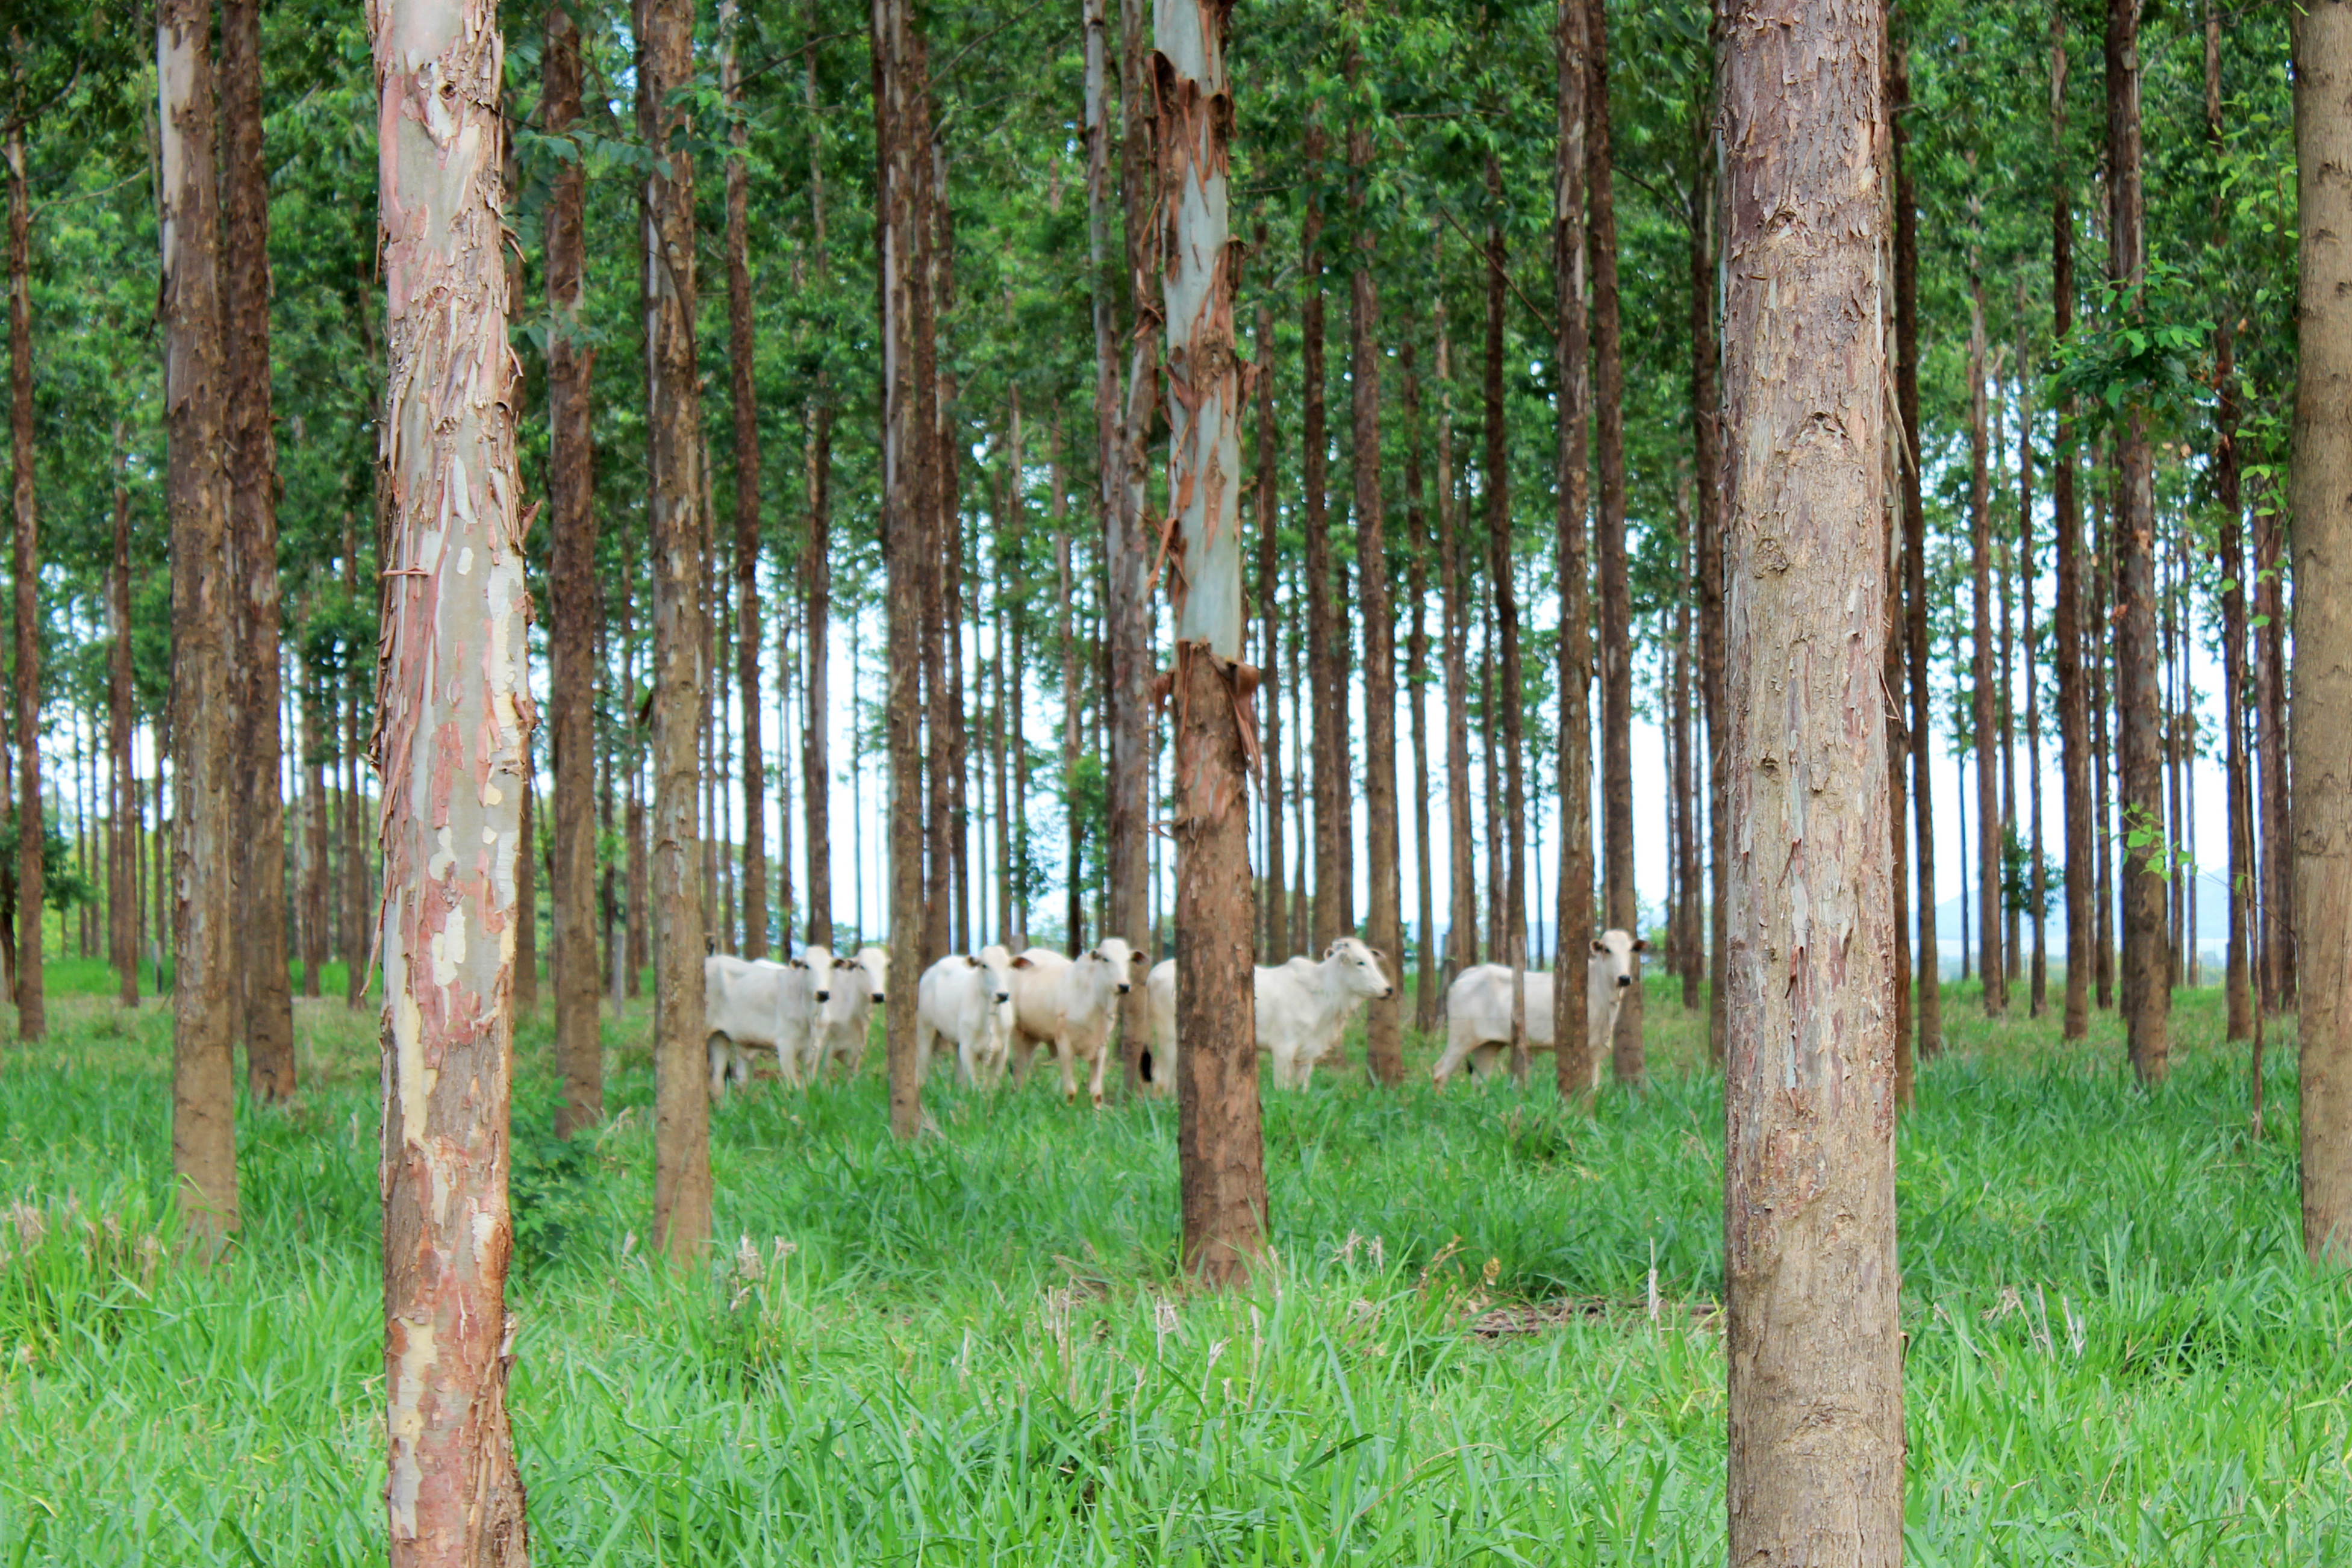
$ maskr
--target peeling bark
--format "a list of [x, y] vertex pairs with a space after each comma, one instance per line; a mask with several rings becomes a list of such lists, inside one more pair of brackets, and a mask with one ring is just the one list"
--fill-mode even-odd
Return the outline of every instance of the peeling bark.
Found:
[[1882, 669], [1886, 585], [1879, 575], [1886, 398], [1881, 273], [1885, 211], [1880, 8], [1811, 2], [1788, 11], [1738, 5], [1722, 16], [1720, 123], [1725, 152], [1725, 377], [1729, 479], [1726, 614], [1732, 871], [1726, 1199], [1729, 1424], [1729, 1561], [1896, 1565], [1903, 1552], [1904, 1442], [1894, 1154], [1892, 907], [1881, 863], [1891, 831]]
[[505, 1402], [514, 1330], [502, 1295], [513, 1240], [507, 1197], [518, 877], [528, 736], [535, 719], [527, 685], [526, 514], [516, 465], [499, 148], [502, 45], [488, 0], [371, 0], [380, 102], [382, 204], [389, 355], [387, 415], [381, 440], [390, 507], [374, 757], [383, 785], [384, 897], [378, 937], [383, 963], [382, 1165], [390, 1550], [394, 1565], [527, 1563], [524, 1500]]

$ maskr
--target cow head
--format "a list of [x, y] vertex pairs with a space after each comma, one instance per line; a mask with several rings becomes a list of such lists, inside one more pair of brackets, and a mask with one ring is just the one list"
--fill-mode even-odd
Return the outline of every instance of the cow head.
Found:
[[1129, 995], [1136, 979], [1148, 967], [1145, 956], [1137, 952], [1122, 938], [1111, 936], [1105, 938], [1085, 955], [1083, 961], [1101, 966], [1118, 995]]
[[878, 1006], [886, 1001], [887, 981], [889, 956], [887, 949], [877, 946], [867, 946], [859, 950], [852, 964], [863, 972], [871, 1002]]
[[1395, 988], [1388, 978], [1379, 956], [1358, 937], [1340, 937], [1326, 949], [1323, 967], [1328, 974], [1336, 973], [1343, 988], [1349, 993], [1383, 999], [1393, 995]]
[[967, 963], [972, 967], [986, 971], [991, 982], [992, 1001], [1002, 1006], [1011, 1002], [1011, 972], [1014, 963], [1013, 957], [1004, 946], [992, 944], [976, 954], [967, 956]]
[[1592, 940], [1589, 963], [1590, 984], [1598, 987], [1609, 983], [1619, 988], [1630, 988], [1633, 982], [1633, 954], [1647, 950], [1646, 940], [1632, 936], [1622, 929], [1610, 929]]
[[820, 1004], [830, 1002], [835, 966], [835, 961], [828, 946], [812, 944], [802, 954], [786, 960], [790, 967], [805, 972], [814, 999]]

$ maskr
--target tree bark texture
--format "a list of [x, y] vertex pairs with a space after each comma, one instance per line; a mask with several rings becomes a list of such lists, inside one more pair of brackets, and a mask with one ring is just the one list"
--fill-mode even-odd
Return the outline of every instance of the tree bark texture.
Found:
[[648, 376], [648, 510], [653, 610], [651, 696], [655, 780], [649, 873], [657, 1004], [655, 1037], [656, 1146], [655, 1237], [663, 1252], [682, 1266], [698, 1257], [710, 1236], [711, 1207], [703, 979], [705, 925], [697, 790], [702, 697], [713, 671], [706, 666], [705, 536], [697, 508], [702, 492], [699, 381], [695, 337], [696, 293], [693, 172], [682, 109], [670, 97], [693, 80], [693, 10], [690, 0], [637, 0], [637, 131], [652, 160], [643, 190], [646, 248], [642, 280]]
[[[1401, 388], [1405, 428], [1405, 487], [1409, 541], [1408, 591], [1411, 608], [1407, 646], [1407, 681], [1410, 732], [1414, 768], [1413, 807], [1416, 854], [1415, 1027], [1425, 1033], [1436, 1028], [1440, 985], [1435, 925], [1431, 803], [1432, 794], [1426, 711], [1429, 642], [1426, 624], [1428, 561], [1431, 551], [1422, 450], [1423, 425], [1415, 345], [1409, 335], [1400, 347]], [[1275, 750], [1269, 735], [1265, 751], [1270, 760]], [[1277, 776], [1269, 759], [1268, 779]]]
[[238, 937], [234, 948], [251, 1095], [257, 1103], [281, 1103], [295, 1091], [295, 1071], [287, 941], [286, 855], [282, 802], [279, 659], [282, 638], [276, 517], [277, 470], [270, 399], [268, 177], [263, 143], [259, 0], [223, 0], [219, 96], [224, 218], [224, 348], [231, 502], [232, 568], [236, 579], [236, 649], [231, 674], [236, 728], [235, 773], [229, 786], [238, 796], [235, 880]]
[[1879, 578], [1885, 398], [1880, 271], [1885, 217], [1880, 8], [1813, 3], [1790, 12], [1739, 5], [1723, 16], [1719, 122], [1725, 148], [1725, 371], [1729, 487], [1727, 601], [1732, 871], [1727, 1179], [1729, 1561], [1738, 1563], [1901, 1562], [1905, 1450], [1895, 1201], [1891, 900], [1879, 863], [1890, 834], [1882, 674], [1885, 583]]
[[1240, 1282], [1266, 1245], [1267, 1210], [1255, 1058], [1247, 791], [1258, 743], [1252, 699], [1258, 674], [1238, 662], [1242, 643], [1238, 422], [1243, 388], [1234, 334], [1234, 249], [1228, 228], [1228, 143], [1234, 115], [1225, 61], [1228, 0], [1154, 0], [1152, 72], [1159, 185], [1167, 228], [1162, 285], [1171, 425], [1169, 490], [1181, 532], [1171, 588], [1176, 612], [1176, 804], [1180, 1171], [1185, 1270], [1213, 1285]]
[[[2129, 401], [2122, 408], [2117, 438], [2118, 511], [2113, 525], [2116, 593], [2115, 638], [2119, 754], [2118, 804], [2123, 836], [2124, 1011], [2130, 1061], [2143, 1084], [2159, 1084], [2168, 1072], [2167, 890], [2169, 881], [2165, 825], [2155, 600], [2153, 463], [2146, 409]], [[2113, 211], [2110, 250], [2111, 280], [2131, 291], [2137, 308], [2145, 260], [2138, 23], [2141, 0], [2107, 0], [2105, 48], [2108, 159]]]
[[1473, 783], [1469, 758], [1468, 619], [1462, 534], [1463, 517], [1454, 480], [1451, 345], [1442, 293], [1433, 308], [1436, 381], [1438, 389], [1436, 511], [1441, 591], [1444, 675], [1447, 720], [1446, 763], [1450, 883], [1447, 978], [1478, 962], [1476, 884], [1473, 829]]
[[[1624, 367], [1621, 330], [1604, 0], [1588, 0], [1587, 152], [1591, 252], [1593, 419], [1599, 486], [1594, 540], [1598, 580], [1605, 922], [1609, 926], [1641, 935], [1633, 857], [1631, 739], [1633, 697], [1631, 597], [1625, 521], [1627, 506], [1624, 447]], [[1620, 1005], [1612, 1042], [1612, 1074], [1619, 1083], [1639, 1086], [1646, 1080], [1639, 953], [1631, 958], [1635, 978]]]
[[380, 103], [389, 379], [381, 447], [391, 506], [375, 759], [383, 785], [385, 890], [378, 937], [383, 964], [382, 1153], [389, 1537], [394, 1565], [527, 1564], [524, 1499], [505, 1401], [514, 1336], [503, 1297], [512, 1238], [508, 1193], [518, 866], [530, 727], [523, 504], [516, 460], [499, 151], [501, 41], [488, 0], [371, 0]]
[[[1557, 654], [1559, 692], [1558, 787], [1560, 810], [1556, 900], [1556, 977], [1580, 975], [1593, 937], [1591, 578], [1588, 541], [1590, 487], [1588, 421], [1592, 412], [1587, 297], [1588, 100], [1597, 79], [1588, 53], [1598, 7], [1583, 0], [1559, 0], [1555, 14], [1556, 149], [1553, 228], [1555, 361], [1559, 367], [1555, 479], [1557, 568], [1560, 588], [1560, 632]], [[1563, 1100], [1589, 1098], [1597, 1076], [1586, 1020], [1586, 988], [1556, 980], [1554, 989], [1555, 1087]]]
[[31, 1041], [47, 1038], [43, 941], [44, 874], [39, 722], [40, 696], [39, 535], [34, 470], [35, 441], [30, 332], [30, 209], [25, 128], [20, 120], [7, 126], [5, 149], [9, 192], [8, 280], [13, 528], [11, 559], [15, 653], [14, 726], [17, 768], [18, 860], [16, 867], [17, 925], [15, 978], [19, 1040]]
[[[113, 495], [112, 555], [108, 585], [110, 643], [109, 651], [109, 745], [117, 780], [114, 820], [119, 846], [113, 909], [120, 1005], [132, 1008], [140, 1004], [139, 961], [142, 933], [142, 838], [146, 831], [133, 758], [133, 674], [131, 635], [131, 538], [130, 499], [125, 473], [128, 457], [118, 427], [116, 480]], [[311, 795], [317, 873], [323, 879], [324, 826], [314, 747]], [[324, 900], [321, 885], [319, 914], [323, 927]], [[323, 958], [323, 929], [320, 930], [318, 952]]]
[[[830, 377], [820, 371], [808, 407], [803, 482], [807, 522], [801, 564], [803, 601], [803, 714], [802, 748], [807, 944], [834, 946], [828, 733], [834, 717], [830, 701], [830, 497], [834, 407]], [[824, 178], [824, 140], [813, 132], [810, 143], [810, 190], [813, 277], [830, 280]], [[808, 16], [809, 44], [803, 57], [803, 102], [812, 128], [822, 124], [816, 66], [821, 19], [813, 0]]]
[[[1332, 599], [1332, 563], [1328, 536], [1328, 448], [1325, 399], [1325, 306], [1322, 283], [1324, 216], [1320, 196], [1310, 183], [1302, 217], [1302, 503], [1307, 601], [1306, 691], [1311, 708], [1311, 776], [1314, 889], [1309, 936], [1310, 953], [1318, 955], [1353, 922], [1339, 904], [1338, 891], [1346, 879], [1339, 862], [1352, 850], [1339, 833], [1339, 798], [1345, 788], [1337, 693], [1344, 684], [1344, 659], [1334, 654], [1333, 643], [1341, 633]], [[1305, 131], [1305, 158], [1311, 180], [1318, 180], [1327, 143], [1318, 103]]]
[[[1486, 329], [1484, 396], [1486, 500], [1490, 576], [1499, 653], [1500, 706], [1506, 783], [1503, 813], [1507, 854], [1497, 960], [1513, 966], [1511, 1056], [1513, 1075], [1523, 1086], [1528, 1076], [1522, 977], [1527, 961], [1525, 794], [1522, 697], [1524, 690], [1512, 544], [1503, 362], [1505, 351], [1505, 292], [1508, 278], [1505, 235], [1499, 215], [1504, 197], [1499, 160], [1490, 151], [1486, 166], [1486, 197], [1498, 215], [1489, 227], [1486, 249]], [[1499, 845], [1490, 845], [1490, 857], [1499, 854]]]
[[2299, 373], [2293, 437], [2293, 504], [2299, 581], [2294, 703], [2294, 901], [2315, 959], [2304, 983], [2300, 1045], [2302, 1209], [2305, 1249], [2314, 1261], [2352, 1262], [2352, 779], [2342, 740], [2352, 725], [2352, 594], [2342, 573], [2352, 564], [2352, 433], [2340, 415], [2352, 382], [2352, 5], [2326, 0], [2299, 12], [2294, 23], [2295, 101], [2300, 235]]
[[[552, 787], [554, 1044], [562, 1095], [556, 1115], [556, 1134], [565, 1137], [603, 1119], [600, 982], [594, 932], [596, 852], [594, 702], [601, 666], [596, 636], [602, 609], [597, 570], [593, 479], [592, 351], [583, 348], [580, 332], [585, 298], [584, 171], [579, 160], [560, 160], [553, 165], [545, 221], [549, 329], [546, 365], [549, 423], [548, 497], [551, 519], [550, 630]], [[549, 136], [567, 135], [582, 117], [581, 33], [570, 9], [559, 4], [547, 14], [541, 119]]]
[[[1380, 465], [1381, 355], [1378, 344], [1378, 295], [1373, 275], [1375, 235], [1364, 204], [1371, 155], [1371, 130], [1360, 117], [1349, 125], [1347, 148], [1355, 256], [1351, 283], [1350, 335], [1352, 398], [1350, 449], [1364, 643], [1365, 782], [1369, 890], [1366, 938], [1393, 975], [1401, 977], [1402, 946], [1395, 736], [1396, 699], [1394, 632]], [[1402, 1082], [1402, 998], [1393, 988], [1389, 997], [1371, 998], [1367, 1009], [1367, 1059], [1373, 1079], [1387, 1085]], [[1351, 0], [1350, 21], [1360, 39], [1363, 18], [1363, 0]], [[1360, 43], [1351, 41], [1348, 57], [1349, 79], [1355, 78]]]
[[1701, 631], [1700, 686], [1707, 740], [1708, 926], [1708, 1037], [1711, 1060], [1720, 1065], [1727, 1044], [1728, 866], [1726, 756], [1727, 731], [1723, 633], [1723, 440], [1717, 315], [1718, 294], [1714, 222], [1716, 152], [1710, 115], [1702, 115], [1696, 183], [1689, 228], [1695, 498], [1698, 616]]
[[[158, 12], [161, 153], [162, 317], [165, 334], [164, 399], [168, 442], [167, 507], [171, 519], [173, 642], [172, 738], [176, 827], [172, 846], [174, 897], [173, 1170], [182, 1218], [193, 1235], [213, 1242], [237, 1227], [238, 1197], [234, 1143], [233, 988], [237, 975], [230, 949], [234, 715], [226, 640], [233, 624], [226, 431], [209, 7], [199, 0], [166, 0]], [[19, 908], [37, 911], [40, 885], [19, 869]], [[37, 936], [18, 950], [19, 975], [38, 973]], [[31, 775], [37, 752], [25, 745], [20, 707], [21, 779]], [[24, 842], [37, 843], [37, 815], [23, 817]], [[18, 625], [26, 626], [25, 574], [18, 573]]]
[[[1261, 298], [1255, 329], [1259, 357], [1254, 378], [1257, 404], [1256, 476], [1254, 510], [1257, 526], [1258, 606], [1261, 617], [1263, 669], [1267, 698], [1261, 713], [1265, 831], [1265, 905], [1264, 953], [1270, 964], [1279, 964], [1290, 956], [1288, 894], [1285, 881], [1284, 783], [1280, 747], [1281, 606], [1278, 601], [1279, 576], [1278, 433], [1274, 412], [1274, 319], [1270, 299]], [[1269, 256], [1265, 225], [1257, 225], [1255, 252]]]
[[887, 580], [887, 639], [891, 674], [886, 708], [890, 767], [888, 929], [893, 978], [885, 994], [891, 1130], [901, 1140], [918, 1135], [922, 1117], [914, 1040], [919, 979], [924, 965], [923, 770], [920, 695], [917, 675], [923, 637], [924, 547], [929, 535], [920, 514], [918, 468], [929, 432], [918, 418], [915, 298], [920, 288], [910, 124], [910, 54], [916, 47], [909, 0], [873, 0], [871, 14], [877, 165], [877, 280], [880, 311], [882, 537]]
[[1969, 376], [1969, 505], [1971, 593], [1970, 716], [1976, 772], [1978, 964], [1985, 1013], [1994, 1018], [2006, 1012], [2007, 989], [2002, 953], [1999, 772], [1996, 750], [1999, 714], [1991, 622], [1992, 595], [1988, 413], [1985, 385], [1987, 346], [1982, 277], [1972, 275], [1967, 364]]

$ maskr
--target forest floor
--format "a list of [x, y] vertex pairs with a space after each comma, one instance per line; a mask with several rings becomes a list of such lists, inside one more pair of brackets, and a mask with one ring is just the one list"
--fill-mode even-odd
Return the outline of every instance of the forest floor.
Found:
[[[1201, 1297], [1178, 1287], [1174, 1105], [1067, 1110], [1055, 1092], [927, 1095], [943, 1135], [904, 1148], [887, 1139], [878, 1049], [859, 1082], [796, 1095], [763, 1082], [715, 1111], [712, 1145], [721, 1242], [709, 1269], [680, 1278], [646, 1257], [653, 1160], [646, 1016], [607, 1022], [609, 1124], [572, 1145], [545, 1136], [556, 1094], [544, 1012], [522, 1035], [516, 1110], [519, 1337], [511, 1401], [541, 1563], [1720, 1563], [1724, 1548], [1720, 1083], [1702, 1070], [1705, 1025], [1652, 982], [1647, 1092], [1607, 1092], [1591, 1118], [1565, 1113], [1548, 1083], [1379, 1092], [1346, 1069], [1265, 1103], [1276, 1267], [1243, 1294]], [[2054, 1019], [1988, 1024], [1955, 988], [1953, 1048], [1925, 1066], [1899, 1140], [1913, 1563], [2323, 1564], [2352, 1560], [2352, 1291], [2300, 1261], [2292, 1022], [2270, 1040], [2264, 1136], [2250, 1139], [2248, 1051], [2221, 1044], [2219, 991], [2180, 993], [2172, 1081], [2151, 1096], [2131, 1085], [2113, 1014], [2080, 1047], [2061, 1046]], [[375, 1563], [383, 1551], [375, 1049], [372, 1014], [298, 1002], [303, 1093], [290, 1111], [241, 1111], [242, 1239], [211, 1271], [174, 1264], [168, 1214], [170, 1017], [117, 1009], [94, 966], [56, 966], [47, 1042], [0, 1041], [0, 1563]]]

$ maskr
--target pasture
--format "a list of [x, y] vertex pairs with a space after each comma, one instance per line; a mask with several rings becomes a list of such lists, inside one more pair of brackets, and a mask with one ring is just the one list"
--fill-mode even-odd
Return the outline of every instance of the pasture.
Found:
[[[646, 1256], [653, 1163], [645, 1017], [607, 1021], [609, 1124], [571, 1145], [546, 1138], [556, 1092], [543, 1013], [518, 1048], [514, 1416], [541, 1563], [1719, 1563], [1724, 1550], [1719, 1087], [1702, 1071], [1704, 1029], [1654, 984], [1647, 1005], [1654, 1086], [1570, 1115], [1549, 1089], [1428, 1088], [1435, 1041], [1410, 1040], [1414, 1086], [1387, 1093], [1362, 1082], [1360, 1039], [1304, 1093], [1267, 1095], [1265, 1131], [1277, 1268], [1234, 1298], [1190, 1295], [1172, 1277], [1178, 1214], [1172, 1103], [1066, 1108], [1045, 1073], [1025, 1094], [958, 1092], [940, 1072], [926, 1095], [942, 1135], [903, 1148], [887, 1139], [878, 1050], [860, 1082], [796, 1094], [763, 1080], [714, 1113], [719, 1246], [706, 1270], [678, 1278]], [[1926, 1066], [1899, 1139], [1913, 1562], [1924, 1564], [2315, 1564], [2352, 1561], [2352, 1291], [2305, 1270], [2297, 1241], [2292, 1024], [2272, 1037], [2266, 1136], [2247, 1137], [2247, 1052], [2219, 1044], [2219, 992], [2182, 992], [2174, 1080], [2151, 1098], [2131, 1087], [2111, 1015], [2085, 1048], [2060, 1048], [2054, 1020], [1987, 1026], [1955, 992], [1956, 1048]], [[51, 1041], [0, 1054], [0, 1564], [348, 1563], [383, 1559], [373, 1020], [298, 1002], [304, 1090], [295, 1110], [242, 1114], [243, 1236], [212, 1271], [175, 1264], [168, 1216], [169, 1016], [154, 1005], [127, 1015], [54, 966]]]

